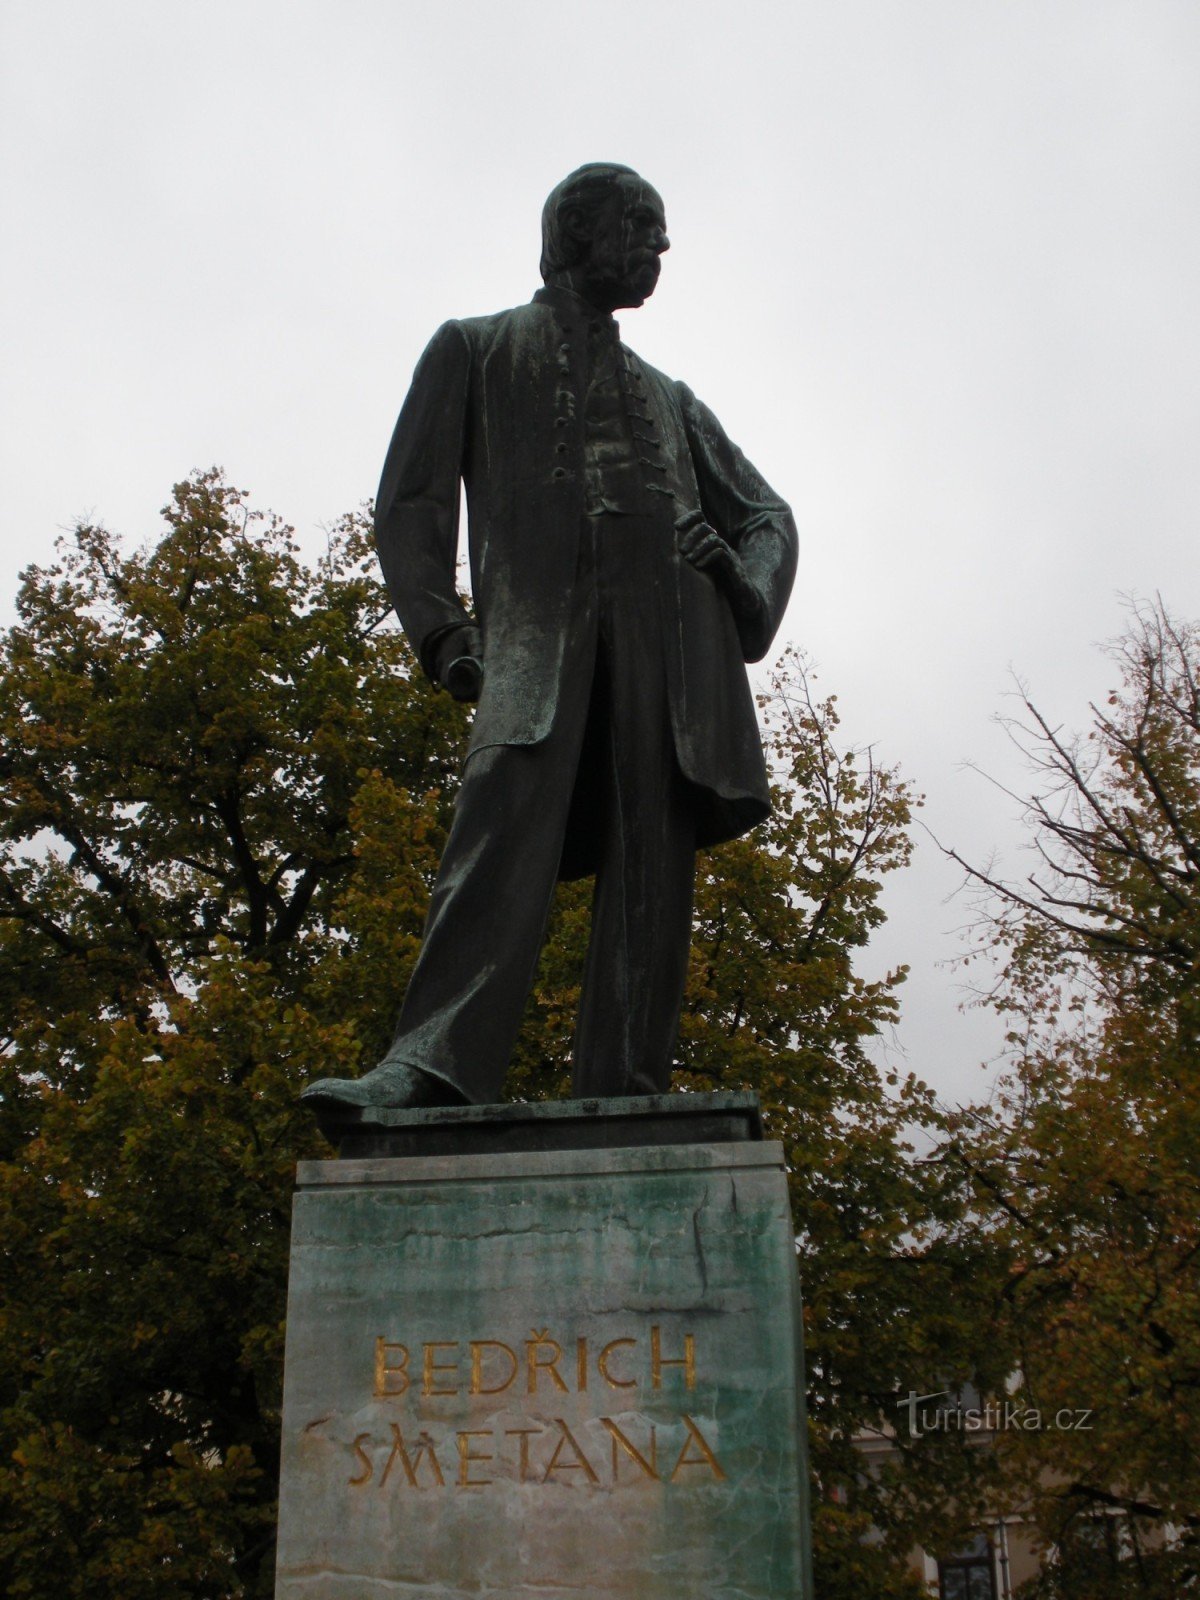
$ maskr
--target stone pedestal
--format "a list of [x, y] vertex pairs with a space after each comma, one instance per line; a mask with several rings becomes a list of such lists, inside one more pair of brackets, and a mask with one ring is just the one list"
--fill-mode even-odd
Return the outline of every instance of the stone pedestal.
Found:
[[395, 1114], [391, 1129], [343, 1142], [343, 1160], [301, 1163], [294, 1212], [286, 1360], [277, 1600], [715, 1600], [810, 1600], [797, 1273], [780, 1145], [761, 1142], [753, 1096], [713, 1095]]

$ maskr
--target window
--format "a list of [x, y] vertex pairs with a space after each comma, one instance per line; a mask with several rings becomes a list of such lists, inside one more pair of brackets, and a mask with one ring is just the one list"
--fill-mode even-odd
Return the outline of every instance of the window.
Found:
[[941, 1600], [996, 1600], [992, 1551], [987, 1537], [980, 1533], [964, 1551], [938, 1563], [938, 1577]]

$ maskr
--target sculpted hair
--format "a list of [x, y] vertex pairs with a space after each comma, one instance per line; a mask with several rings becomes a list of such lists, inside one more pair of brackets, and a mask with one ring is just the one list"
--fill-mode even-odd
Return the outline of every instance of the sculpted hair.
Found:
[[590, 217], [598, 211], [623, 175], [638, 176], [633, 168], [615, 163], [589, 163], [573, 171], [552, 190], [544, 205], [542, 216], [542, 248], [540, 271], [544, 282], [554, 273], [577, 265], [580, 258], [579, 243], [568, 236], [563, 226], [564, 217], [571, 208], [580, 208]]

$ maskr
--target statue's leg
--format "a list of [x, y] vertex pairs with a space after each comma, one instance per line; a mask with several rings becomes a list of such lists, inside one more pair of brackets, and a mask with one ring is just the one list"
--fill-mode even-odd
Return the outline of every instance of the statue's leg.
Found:
[[653, 563], [662, 557], [661, 543], [643, 519], [605, 518], [597, 531], [601, 642], [591, 716], [603, 718], [604, 759], [597, 764], [603, 789], [598, 863], [591, 932], [574, 1049], [573, 1092], [578, 1096], [662, 1093], [668, 1090], [687, 968], [695, 877], [695, 805], [692, 790], [679, 769], [671, 726], [661, 634], [660, 590]]
[[531, 747], [490, 747], [476, 752], [467, 761], [425, 923], [421, 947], [402, 1006], [395, 1036], [383, 1059], [371, 1072], [356, 1080], [322, 1080], [306, 1090], [307, 1101], [350, 1105], [410, 1105], [493, 1102], [499, 1100], [512, 1048], [543, 941], [561, 853], [578, 748], [578, 728]]
[[[415, 1067], [451, 1083], [468, 1102], [488, 1103], [499, 1099], [513, 1044], [536, 968], [556, 880], [573, 770], [559, 777], [562, 752], [547, 743], [533, 747], [496, 747], [478, 751], [466, 764], [451, 829], [431, 900], [418, 959], [403, 1004], [395, 1037], [384, 1059]], [[561, 806], [554, 805], [556, 788], [563, 791]]]
[[420, 952], [405, 996], [394, 1038], [380, 1066], [398, 1062], [449, 1083], [465, 1101], [482, 1104], [499, 1100], [523, 1011], [536, 971], [558, 873], [595, 666], [595, 620], [587, 593], [579, 595], [551, 733], [537, 745], [485, 747], [468, 758], [427, 916]]

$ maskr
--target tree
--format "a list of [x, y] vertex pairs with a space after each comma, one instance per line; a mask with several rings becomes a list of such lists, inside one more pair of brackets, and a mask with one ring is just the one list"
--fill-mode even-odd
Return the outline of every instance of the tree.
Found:
[[[158, 541], [129, 556], [98, 526], [79, 526], [56, 564], [24, 575], [16, 624], [0, 643], [0, 993], [6, 1024], [0, 1067], [0, 1578], [13, 1596], [229, 1597], [269, 1595], [292, 1163], [323, 1148], [295, 1095], [309, 1077], [367, 1067], [380, 1055], [417, 948], [466, 735], [463, 710], [423, 682], [389, 616], [364, 516], [343, 518], [314, 569], [303, 565], [288, 527], [251, 512], [215, 471], [176, 485]], [[977, 1462], [953, 1440], [905, 1444], [899, 1469], [864, 1475], [851, 1441], [857, 1427], [895, 1422], [897, 1392], [979, 1367], [972, 1256], [954, 1232], [956, 1188], [938, 1164], [912, 1158], [910, 1131], [938, 1127], [938, 1112], [916, 1079], [883, 1081], [867, 1046], [894, 1017], [901, 972], [867, 983], [852, 962], [881, 918], [879, 884], [907, 860], [910, 796], [894, 774], [837, 747], [836, 706], [813, 699], [800, 662], [789, 662], [764, 705], [777, 779], [777, 815], [762, 829], [703, 858], [681, 1045], [681, 1086], [757, 1088], [772, 1132], [787, 1141], [807, 1305], [820, 1581], [825, 1598], [915, 1594], [903, 1564], [909, 1543], [971, 1517]], [[510, 1093], [536, 1099], [564, 1090], [587, 920], [585, 884], [562, 889], [517, 1051]], [[885, 1537], [861, 1546], [870, 1519]]]
[[160, 542], [126, 559], [102, 529], [82, 525], [58, 565], [26, 574], [0, 661], [0, 837], [0, 992], [6, 1021], [2, 1073], [0, 1389], [4, 1435], [0, 1567], [11, 1595], [212, 1595], [269, 1593], [283, 1301], [293, 1160], [322, 1147], [294, 1099], [304, 1079], [372, 1054], [388, 1030], [376, 993], [397, 991], [415, 949], [446, 814], [464, 721], [453, 703], [419, 688], [401, 637], [389, 629], [363, 518], [344, 519], [315, 571], [303, 567], [285, 525], [246, 513], [242, 497], [212, 472], [176, 486]]
[[988, 897], [978, 933], [981, 946], [1000, 948], [1004, 962], [990, 1001], [1009, 1019], [1014, 1068], [994, 1105], [965, 1114], [950, 1149], [972, 1181], [992, 1238], [1008, 1260], [1000, 1311], [1023, 1381], [1017, 1399], [1040, 1411], [1043, 1429], [1005, 1434], [1002, 1453], [1008, 1482], [1029, 1498], [1047, 1540], [1057, 1547], [1041, 1591], [1064, 1595], [1175, 1596], [1200, 1581], [1200, 628], [1175, 623], [1160, 603], [1133, 606], [1129, 631], [1110, 648], [1122, 676], [1082, 739], [1068, 738], [1025, 696], [1023, 717], [1011, 726], [1042, 782], [1027, 808], [1037, 866], [1023, 885], [967, 868]]

